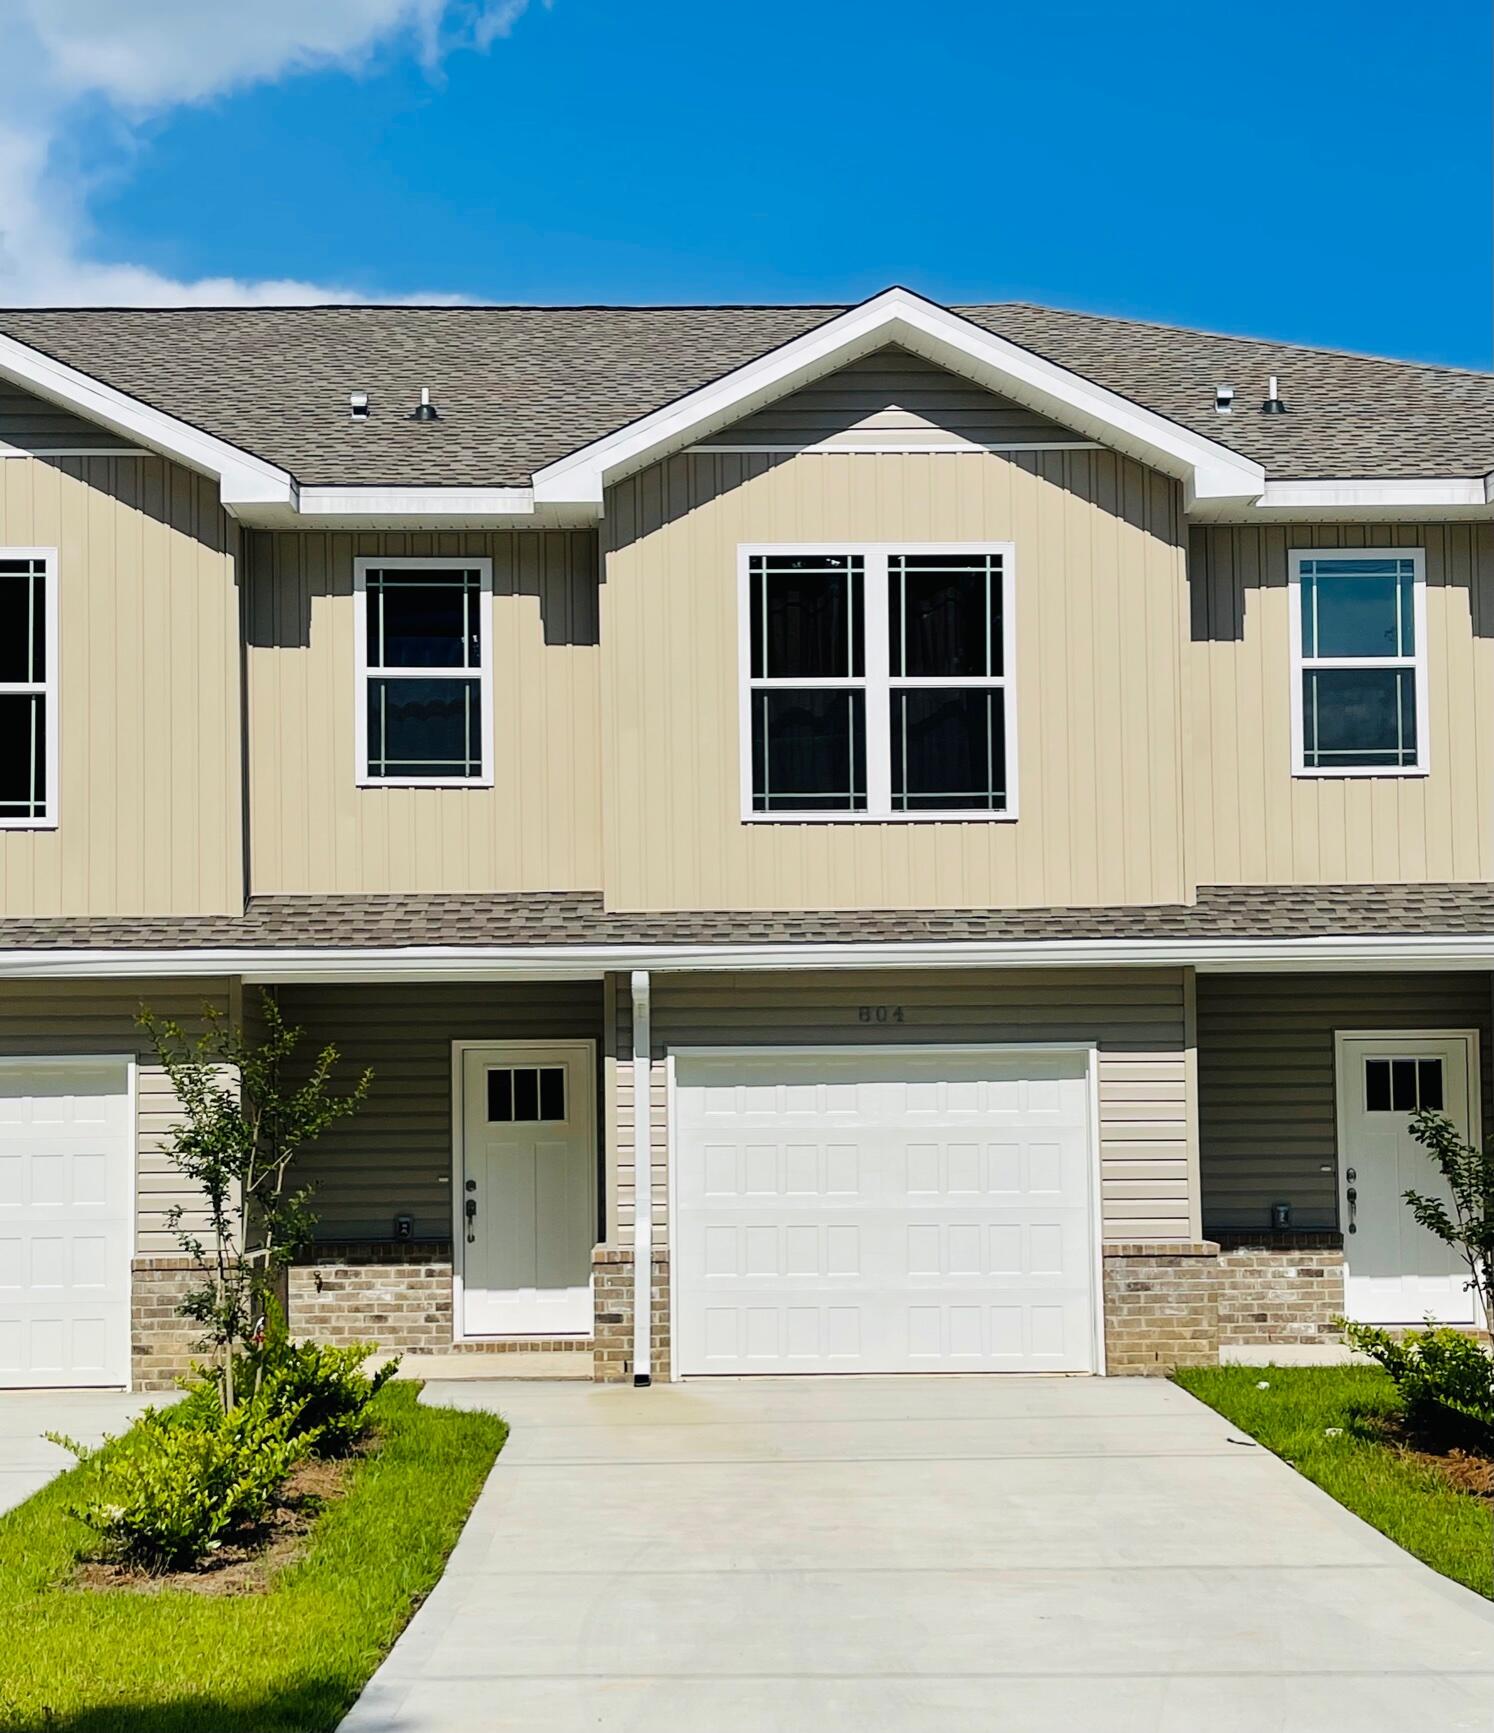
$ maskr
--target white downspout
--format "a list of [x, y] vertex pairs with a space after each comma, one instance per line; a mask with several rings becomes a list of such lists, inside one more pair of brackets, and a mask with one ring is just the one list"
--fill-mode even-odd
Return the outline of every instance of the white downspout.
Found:
[[634, 1195], [633, 1384], [641, 1388], [651, 1383], [652, 1191], [651, 1037], [650, 1032], [650, 977], [648, 971], [638, 970], [631, 973], [633, 1058]]

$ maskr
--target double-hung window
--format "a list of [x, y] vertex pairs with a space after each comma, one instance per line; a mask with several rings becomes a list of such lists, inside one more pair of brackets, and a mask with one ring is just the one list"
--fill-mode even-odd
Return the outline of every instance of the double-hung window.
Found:
[[1357, 550], [1294, 550], [1290, 556], [1290, 594], [1294, 651], [1294, 771], [1301, 776], [1422, 775], [1427, 769], [1427, 686], [1424, 557], [1421, 549]]
[[748, 819], [885, 819], [1011, 817], [1015, 815], [1012, 655], [1012, 551], [1009, 545], [847, 545], [810, 548], [763, 547], [742, 549], [741, 628], [744, 666], [743, 811]]
[[484, 786], [491, 785], [491, 562], [484, 559], [367, 558], [355, 561], [356, 725], [359, 782], [366, 785]]
[[55, 550], [41, 549], [0, 549], [0, 829], [53, 828], [58, 822], [57, 701], [57, 610]]

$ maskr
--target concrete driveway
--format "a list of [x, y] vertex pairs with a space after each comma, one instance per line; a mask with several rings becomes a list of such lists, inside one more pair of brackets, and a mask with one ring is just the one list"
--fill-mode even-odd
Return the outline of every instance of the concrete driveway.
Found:
[[0, 1514], [26, 1499], [74, 1461], [67, 1452], [43, 1438], [45, 1431], [56, 1431], [89, 1445], [100, 1443], [105, 1435], [120, 1433], [146, 1406], [174, 1401], [172, 1394], [137, 1395], [105, 1390], [0, 1391]]
[[445, 1575], [343, 1727], [343, 1733], [920, 1733], [1088, 1729], [1108, 1733], [1321, 1733], [1494, 1728], [1494, 1609], [1416, 1563], [1179, 1390], [1161, 1382], [992, 1378], [715, 1381], [637, 1391], [580, 1385], [429, 1385], [425, 1399], [505, 1413], [513, 1432]]

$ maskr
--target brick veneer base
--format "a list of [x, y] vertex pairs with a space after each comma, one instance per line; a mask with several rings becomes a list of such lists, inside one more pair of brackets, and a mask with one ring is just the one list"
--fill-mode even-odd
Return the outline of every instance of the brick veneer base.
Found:
[[288, 1323], [293, 1335], [328, 1343], [371, 1342], [383, 1350], [451, 1351], [453, 1344], [453, 1295], [450, 1244], [430, 1243], [317, 1247], [288, 1273]]
[[1212, 1242], [1135, 1241], [1107, 1243], [1103, 1249], [1103, 1267], [1107, 1372], [1113, 1375], [1164, 1375], [1178, 1365], [1217, 1365], [1219, 1358], [1219, 1285], [1218, 1246]]
[[[593, 1281], [595, 1316], [593, 1347], [594, 1378], [598, 1382], [629, 1382], [633, 1374], [633, 1280], [634, 1258], [632, 1248], [599, 1246], [593, 1253]], [[651, 1305], [652, 1379], [663, 1382], [672, 1375], [669, 1329], [669, 1270], [667, 1249], [654, 1249], [652, 1256]]]
[[1267, 1346], [1319, 1344], [1338, 1340], [1332, 1320], [1344, 1312], [1344, 1254], [1338, 1249], [1281, 1249], [1271, 1244], [1238, 1247], [1221, 1252], [1219, 1260], [1219, 1338], [1221, 1346]]
[[191, 1373], [194, 1362], [205, 1357], [198, 1345], [203, 1331], [200, 1325], [182, 1317], [179, 1308], [186, 1293], [203, 1282], [202, 1272], [187, 1258], [168, 1256], [144, 1256], [131, 1261], [131, 1388], [145, 1392], [174, 1390], [179, 1379]]

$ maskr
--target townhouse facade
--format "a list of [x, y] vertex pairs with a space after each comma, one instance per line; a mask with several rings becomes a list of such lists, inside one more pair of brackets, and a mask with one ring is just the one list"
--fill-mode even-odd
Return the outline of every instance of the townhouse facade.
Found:
[[1494, 381], [1487, 376], [1007, 304], [950, 310], [896, 288], [854, 308], [54, 310], [0, 312], [0, 1385], [170, 1384], [192, 1358], [173, 1212], [195, 1207], [161, 1145], [177, 1106], [134, 1017], [142, 1005], [192, 1021], [208, 1003], [251, 1027], [267, 990], [292, 1022], [376, 1074], [367, 1106], [306, 1154], [320, 1225], [287, 1295], [293, 1331], [413, 1353], [466, 1352], [612, 1380], [905, 1371], [1131, 1373], [1330, 1344], [1336, 1316], [1477, 1323], [1456, 1264], [1408, 1218], [1399, 1193], [1433, 1183], [1407, 1120], [1435, 1106], [1479, 1138], [1490, 1103], [1494, 949]]

